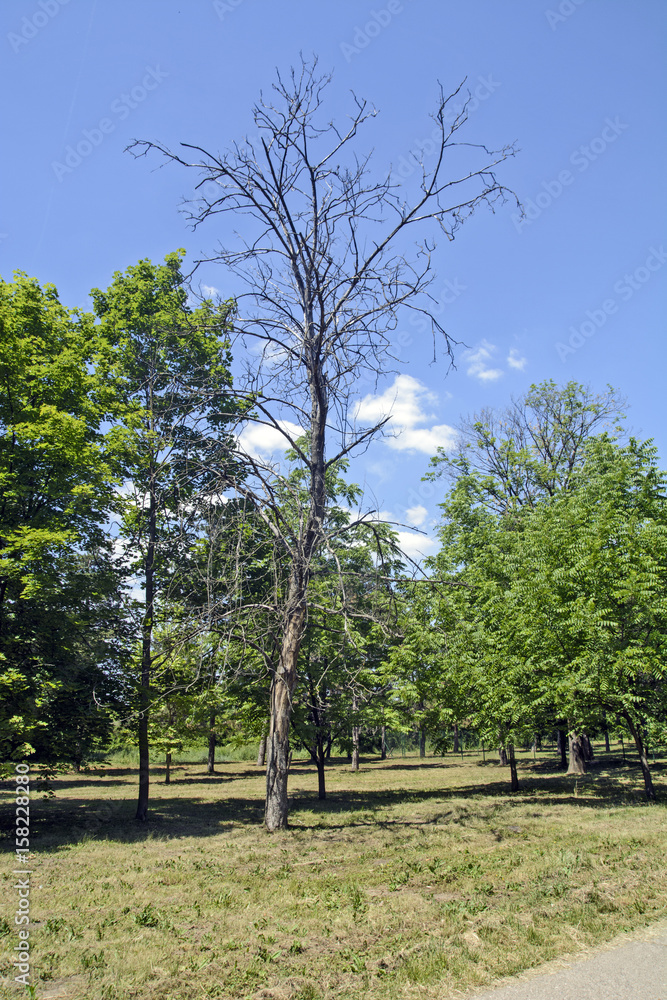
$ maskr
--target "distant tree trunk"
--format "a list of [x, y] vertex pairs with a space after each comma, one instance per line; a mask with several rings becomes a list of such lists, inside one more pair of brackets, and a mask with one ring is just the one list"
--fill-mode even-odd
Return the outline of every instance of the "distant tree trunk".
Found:
[[568, 774], [582, 775], [586, 773], [584, 748], [580, 734], [570, 732], [569, 737], [569, 761]]
[[639, 725], [635, 724], [628, 712], [623, 714], [634, 741], [639, 757], [645, 785], [645, 792], [647, 800], [650, 802], [656, 801], [656, 796], [650, 772], [647, 752], [643, 744]]
[[516, 762], [514, 746], [511, 742], [508, 747], [509, 751], [509, 761], [511, 780], [511, 791], [518, 791], [520, 786], [519, 785]]
[[215, 730], [216, 716], [216, 711], [211, 711], [209, 719], [209, 734], [208, 747], [207, 770], [208, 774], [215, 774], [215, 761], [217, 741], [217, 735]]
[[566, 731], [562, 729], [558, 729], [557, 734], [557, 742], [561, 760], [561, 766], [563, 770], [567, 770], [568, 766], [567, 735]]
[[594, 753], [591, 741], [587, 734], [581, 733], [581, 738], [585, 761], [590, 763], [594, 758]]
[[386, 726], [382, 724], [381, 731], [381, 760], [387, 760], [386, 730]]
[[154, 612], [154, 567], [157, 530], [155, 484], [153, 475], [151, 474], [149, 493], [148, 540], [145, 568], [145, 607], [142, 625], [142, 652], [141, 665], [138, 736], [139, 754], [139, 789], [136, 820], [140, 822], [147, 822], [149, 794], [149, 739], [148, 735], [153, 622]]
[[609, 753], [611, 749], [610, 744], [609, 733], [607, 728], [606, 727], [604, 732], [605, 746], [605, 750], [608, 754]]
[[171, 752], [167, 752], [166, 755], [165, 785], [170, 783], [170, 772], [171, 768], [172, 756]]
[[360, 729], [357, 723], [356, 714], [358, 710], [358, 696], [354, 691], [352, 701], [352, 710], [354, 723], [352, 727], [352, 752], [351, 771], [359, 771], [359, 745]]
[[288, 807], [289, 743], [292, 697], [297, 677], [297, 662], [304, 629], [306, 608], [305, 597], [305, 586], [300, 585], [298, 569], [293, 566], [288, 595], [288, 607], [279, 660], [271, 687], [271, 718], [267, 744], [265, 827], [270, 832], [288, 828]]
[[426, 755], [426, 734], [424, 729], [420, 729], [420, 758], [424, 758]]
[[267, 736], [265, 733], [261, 738], [258, 751], [257, 764], [260, 767], [264, 767], [266, 760]]
[[459, 731], [458, 726], [455, 722], [454, 727], [453, 742], [453, 752], [458, 754], [459, 750]]
[[325, 754], [325, 759], [330, 761], [331, 755], [332, 743], [333, 741], [330, 735], [327, 740], [327, 744]]
[[537, 735], [535, 735], [533, 740], [532, 747], [532, 751], [534, 759], [535, 761], [536, 757], [537, 749], [537, 744], [538, 740]]
[[505, 746], [501, 745], [499, 748], [499, 761], [502, 766], [507, 766], [508, 762], [507, 752]]

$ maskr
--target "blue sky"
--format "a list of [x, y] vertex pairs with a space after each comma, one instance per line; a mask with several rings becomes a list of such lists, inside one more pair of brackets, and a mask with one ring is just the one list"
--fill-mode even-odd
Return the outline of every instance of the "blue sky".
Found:
[[[318, 53], [322, 70], [334, 70], [328, 100], [332, 117], [348, 112], [350, 88], [381, 111], [362, 136], [360, 153], [373, 147], [378, 174], [402, 164], [409, 175], [410, 153], [428, 138], [438, 79], [451, 92], [464, 78], [475, 99], [466, 130], [468, 140], [498, 147], [514, 141], [521, 151], [501, 170], [502, 181], [515, 190], [528, 209], [523, 223], [512, 206], [477, 214], [451, 243], [443, 241], [434, 254], [442, 321], [458, 346], [455, 372], [443, 361], [431, 365], [431, 341], [411, 328], [399, 383], [391, 376], [364, 404], [369, 414], [395, 401], [394, 426], [400, 437], [376, 442], [352, 468], [382, 509], [431, 533], [440, 491], [420, 481], [435, 443], [447, 441], [460, 416], [487, 406], [500, 407], [538, 381], [576, 379], [602, 391], [609, 382], [628, 397], [628, 425], [637, 436], [655, 438], [664, 464], [667, 454], [664, 328], [667, 266], [665, 128], [667, 7], [662, 0], [459, 0], [380, 0], [375, 4], [336, 0], [7, 0], [0, 10], [1, 74], [4, 124], [11, 146], [2, 161], [2, 213], [0, 217], [0, 274], [7, 280], [17, 268], [57, 286], [64, 304], [87, 306], [90, 287], [105, 287], [114, 272], [146, 257], [158, 260], [182, 245], [191, 261], [226, 234], [213, 225], [190, 232], [178, 203], [193, 190], [190, 172], [131, 157], [122, 150], [134, 138], [159, 140], [172, 147], [185, 140], [216, 151], [250, 129], [250, 106], [272, 82], [275, 66], [285, 70], [303, 54]], [[200, 278], [226, 296], [235, 294], [225, 275], [211, 265]]]

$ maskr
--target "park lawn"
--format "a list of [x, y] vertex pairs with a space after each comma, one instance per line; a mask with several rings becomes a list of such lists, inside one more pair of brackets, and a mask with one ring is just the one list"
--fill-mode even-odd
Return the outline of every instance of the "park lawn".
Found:
[[[202, 763], [176, 766], [170, 786], [162, 783], [163, 768], [153, 767], [150, 822], [138, 828], [134, 822], [137, 769], [103, 765], [88, 773], [62, 775], [53, 782], [54, 798], [32, 800], [31, 911], [34, 997], [90, 1000], [206, 1000], [210, 998], [274, 998], [278, 1000], [387, 1000], [462, 996], [468, 990], [644, 926], [667, 915], [667, 769], [661, 756], [654, 766], [659, 804], [645, 806], [639, 769], [624, 764], [616, 757], [598, 753], [591, 775], [574, 780], [557, 771], [555, 757], [519, 755], [521, 791], [509, 794], [509, 770], [469, 752], [462, 758], [395, 757], [387, 761], [366, 760], [357, 774], [337, 760], [327, 772], [328, 800], [318, 802], [316, 770], [304, 761], [295, 761], [290, 779], [292, 802], [290, 831], [268, 836], [261, 827], [264, 783], [262, 771], [250, 763], [222, 763], [209, 778]], [[14, 927], [4, 937], [1, 997], [28, 996], [10, 980]], [[14, 908], [11, 855], [5, 867], [4, 917], [10, 921]], [[5, 784], [2, 813], [11, 822], [11, 801]]]

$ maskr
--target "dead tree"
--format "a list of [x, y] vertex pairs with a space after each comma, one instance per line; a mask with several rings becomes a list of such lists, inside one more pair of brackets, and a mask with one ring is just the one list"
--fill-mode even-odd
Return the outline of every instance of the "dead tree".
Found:
[[[467, 120], [468, 98], [455, 113], [449, 109], [460, 101], [463, 84], [447, 98], [441, 87], [434, 117], [440, 134], [436, 152], [424, 163], [412, 191], [403, 192], [391, 169], [371, 172], [371, 154], [354, 152], [362, 129], [377, 112], [353, 95], [352, 111], [342, 127], [326, 117], [322, 101], [331, 77], [318, 74], [317, 61], [303, 62], [285, 78], [278, 74], [270, 97], [262, 96], [252, 110], [257, 138], [245, 138], [221, 154], [184, 142], [177, 153], [161, 144], [141, 140], [130, 147], [137, 156], [154, 150], [171, 162], [192, 168], [198, 176], [197, 195], [186, 205], [193, 228], [227, 217], [232, 224], [244, 223], [243, 233], [228, 236], [206, 260], [223, 264], [239, 301], [232, 347], [237, 363], [246, 360], [244, 376], [235, 380], [234, 396], [245, 393], [253, 408], [247, 421], [279, 433], [302, 465], [307, 482], [306, 501], [294, 494], [292, 516], [287, 518], [276, 497], [285, 480], [278, 468], [244, 445], [244, 435], [239, 424], [238, 453], [244, 463], [243, 479], [224, 474], [219, 487], [252, 501], [284, 552], [290, 568], [281, 611], [281, 648], [272, 669], [271, 716], [267, 747], [266, 828], [271, 831], [286, 827], [288, 816], [287, 786], [290, 722], [300, 645], [307, 624], [309, 579], [313, 557], [330, 543], [325, 526], [328, 501], [324, 478], [328, 468], [378, 435], [387, 418], [371, 426], [359, 426], [355, 418], [355, 388], [364, 377], [376, 380], [394, 370], [390, 339], [405, 308], [426, 317], [449, 357], [453, 343], [430, 309], [429, 287], [433, 279], [434, 231], [440, 231], [449, 243], [478, 206], [492, 207], [513, 195], [496, 177], [495, 169], [515, 151], [511, 145], [494, 151], [458, 138]], [[455, 177], [447, 173], [452, 163], [460, 164]]]

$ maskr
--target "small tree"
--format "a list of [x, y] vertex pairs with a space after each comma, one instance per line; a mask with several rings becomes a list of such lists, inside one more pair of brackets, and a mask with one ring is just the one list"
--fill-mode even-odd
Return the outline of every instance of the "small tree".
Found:
[[[228, 475], [220, 482], [253, 502], [286, 554], [289, 575], [281, 610], [281, 646], [272, 668], [271, 719], [268, 743], [265, 823], [269, 831], [287, 826], [288, 800], [289, 730], [299, 651], [307, 622], [309, 582], [313, 557], [333, 540], [327, 528], [326, 469], [354, 450], [367, 445], [385, 421], [361, 428], [355, 421], [354, 385], [366, 374], [374, 381], [391, 368], [391, 334], [404, 307], [428, 317], [434, 337], [441, 333], [446, 351], [451, 352], [451, 341], [430, 309], [428, 289], [432, 279], [433, 231], [439, 229], [449, 242], [479, 205], [502, 203], [508, 191], [496, 178], [495, 168], [515, 152], [510, 146], [495, 152], [460, 140], [459, 133], [467, 121], [467, 100], [453, 116], [448, 106], [462, 88], [446, 98], [442, 88], [434, 116], [440, 136], [430, 167], [423, 165], [418, 190], [410, 197], [401, 192], [391, 172], [372, 178], [369, 155], [353, 152], [361, 128], [377, 113], [356, 97], [349, 120], [342, 128], [324, 116], [323, 98], [330, 77], [317, 75], [316, 59], [273, 84], [274, 101], [262, 98], [252, 111], [259, 139], [234, 144], [227, 153], [217, 154], [185, 142], [180, 153], [145, 140], [130, 147], [139, 155], [155, 149], [169, 160], [197, 171], [199, 198], [190, 203], [194, 227], [228, 214], [246, 217], [247, 235], [234, 246], [223, 244], [210, 259], [224, 265], [238, 284], [239, 315], [235, 318], [236, 340], [249, 345], [243, 390], [253, 403], [253, 421], [280, 433], [307, 472], [308, 487], [295, 519], [285, 520], [276, 501], [277, 469], [239, 444], [250, 476], [243, 483]], [[462, 166], [458, 177], [446, 174], [453, 158]], [[412, 253], [407, 240], [413, 230], [418, 241]], [[304, 433], [306, 446], [296, 443]], [[338, 535], [348, 526], [332, 529]]]

